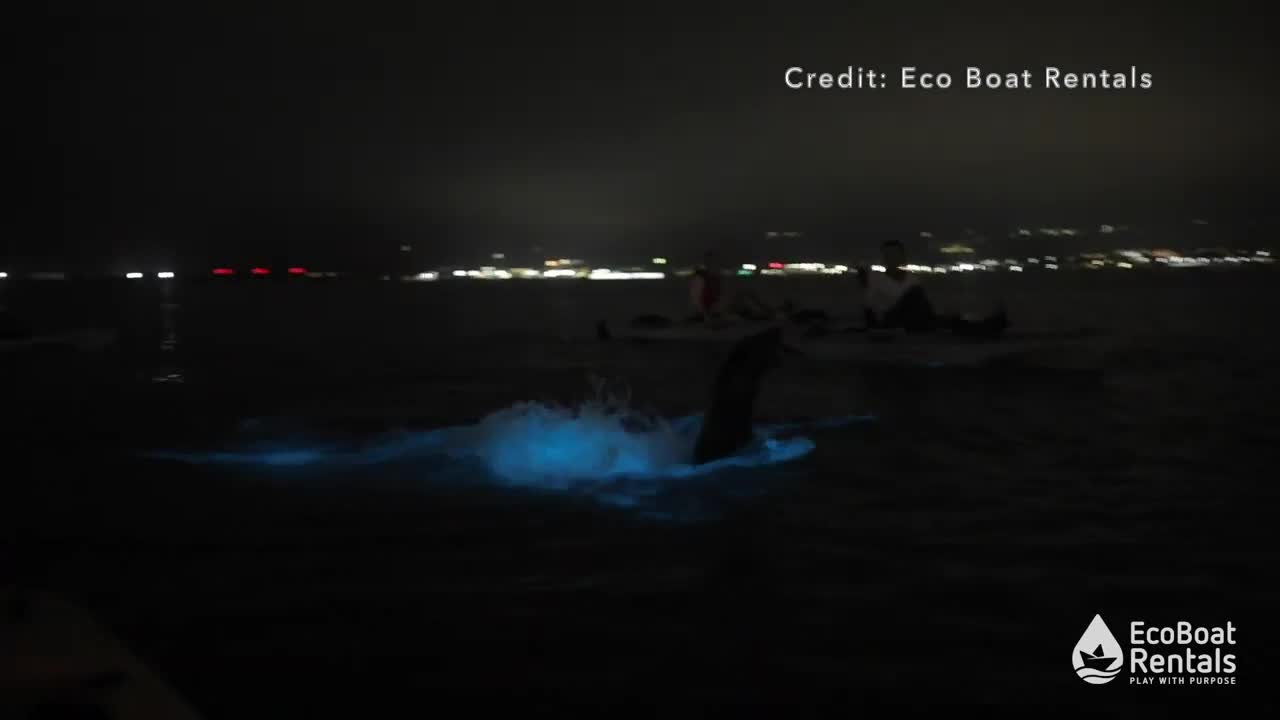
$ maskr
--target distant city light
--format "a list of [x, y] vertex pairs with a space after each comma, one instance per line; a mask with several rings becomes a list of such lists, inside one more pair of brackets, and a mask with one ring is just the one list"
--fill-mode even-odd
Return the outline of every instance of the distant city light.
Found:
[[415, 277], [416, 280], [421, 281], [433, 281], [437, 280], [439, 276], [439, 272], [419, 272]]
[[741, 269], [749, 271], [753, 271], [757, 270], [757, 265], [749, 263], [745, 263], [741, 265]]
[[491, 254], [491, 258], [497, 260], [505, 259], [505, 254], [500, 252], [496, 252]]
[[4, 279], [8, 278], [8, 273], [6, 272], [0, 272], [0, 279]]
[[1012, 265], [1009, 269], [1013, 272], [1023, 272], [1023, 268], [1020, 266], [1016, 265]]
[[577, 272], [571, 269], [562, 268], [558, 269], [550, 270], [543, 272], [542, 276], [545, 278], [567, 278], [576, 276]]
[[298, 267], [289, 267], [287, 272], [292, 275], [302, 275], [306, 274], [307, 270], [302, 267]]
[[871, 267], [872, 271], [877, 272], [886, 272], [886, 267], [882, 265], [877, 264], [873, 264]]
[[1099, 232], [1103, 234], [1109, 234], [1114, 232], [1115, 228], [1111, 225], [1104, 224], [1100, 226]]
[[920, 231], [919, 236], [922, 238], [933, 238], [933, 233], [926, 231]]
[[652, 257], [652, 264], [663, 265], [667, 264], [667, 259], [662, 257]]
[[650, 279], [655, 280], [664, 278], [666, 274], [659, 272], [646, 272], [614, 271], [607, 268], [595, 269], [588, 275], [588, 279], [595, 280], [631, 280]]
[[784, 267], [782, 262], [775, 261], [768, 263], [768, 269], [775, 269], [780, 270]]
[[1046, 265], [1045, 263], [1045, 268], [1051, 270], [1057, 270], [1058, 268], [1058, 264], [1048, 263]]
[[216, 276], [229, 276], [234, 274], [234, 269], [230, 268], [222, 267], [212, 269], [212, 274]]
[[1057, 262], [1057, 257], [1055, 256], [1045, 256], [1045, 260], [1049, 262]]
[[556, 267], [559, 265], [559, 261], [555, 260], [547, 260], [543, 263], [547, 267]]
[[255, 267], [251, 269], [251, 274], [258, 276], [264, 276], [270, 274], [270, 270], [266, 268], [259, 267]]
[[1259, 250], [1255, 252], [1256, 255], [1264, 257], [1270, 257], [1271, 253], [1267, 251]]
[[407, 245], [400, 245], [400, 248], [399, 248], [401, 252], [410, 252], [412, 251], [412, 247], [413, 246], [405, 244]]
[[157, 278], [164, 279], [171, 279], [175, 277], [175, 273], [168, 271], [157, 272]]
[[144, 275], [140, 272], [128, 272], [125, 277], [128, 279], [141, 279]]
[[467, 271], [463, 270], [454, 270], [451, 274], [455, 277], [467, 277]]
[[960, 263], [955, 267], [962, 272], [971, 271], [975, 270], [976, 266], [972, 264], [968, 263]]

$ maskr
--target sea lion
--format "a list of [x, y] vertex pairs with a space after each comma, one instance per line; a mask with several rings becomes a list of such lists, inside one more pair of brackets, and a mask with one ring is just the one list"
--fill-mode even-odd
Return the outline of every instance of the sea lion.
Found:
[[753, 422], [755, 401], [764, 376], [780, 364], [782, 354], [789, 349], [784, 342], [781, 327], [775, 326], [742, 339], [735, 344], [720, 369], [712, 388], [710, 400], [695, 446], [693, 462], [698, 464], [710, 462], [735, 454], [754, 440]]

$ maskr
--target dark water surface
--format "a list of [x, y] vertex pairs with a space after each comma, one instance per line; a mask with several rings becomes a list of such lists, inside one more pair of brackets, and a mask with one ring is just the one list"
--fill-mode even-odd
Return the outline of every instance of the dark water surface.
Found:
[[[810, 431], [814, 452], [791, 463], [730, 471], [671, 493], [670, 503], [700, 508], [692, 516], [603, 506], [582, 493], [515, 491], [473, 469], [395, 461], [332, 473], [187, 464], [141, 458], [145, 449], [220, 445], [239, 439], [249, 420], [335, 443], [463, 425], [524, 400], [577, 403], [598, 376], [630, 390], [632, 403], [672, 418], [698, 412], [724, 348], [709, 344], [601, 345], [590, 332], [597, 319], [646, 312], [680, 313], [685, 291], [675, 283], [510, 282], [111, 285], [69, 299], [66, 288], [9, 286], [5, 302], [43, 325], [110, 324], [122, 330], [122, 350], [90, 367], [62, 357], [7, 366], [3, 522], [13, 530], [13, 576], [65, 594], [95, 611], [209, 717], [384, 716], [394, 707], [435, 711], [447, 699], [517, 698], [589, 704], [635, 702], [693, 710], [727, 703], [1004, 703], [1066, 705], [1101, 713], [1247, 701], [1275, 705], [1268, 688], [1276, 657], [1275, 469], [1280, 441], [1276, 272], [1268, 270], [1110, 271], [936, 278], [934, 292], [949, 307], [981, 309], [1000, 296], [1022, 327], [1106, 330], [1084, 353], [979, 368], [861, 368], [796, 360], [768, 380], [757, 409], [762, 422], [803, 422], [852, 414], [874, 414], [876, 421]], [[1069, 653], [1096, 612], [1120, 635], [1130, 620], [1238, 626], [1238, 686], [1168, 688], [1087, 685], [1074, 676]], [[854, 293], [846, 280], [786, 280], [752, 283], [765, 296], [834, 309]]]

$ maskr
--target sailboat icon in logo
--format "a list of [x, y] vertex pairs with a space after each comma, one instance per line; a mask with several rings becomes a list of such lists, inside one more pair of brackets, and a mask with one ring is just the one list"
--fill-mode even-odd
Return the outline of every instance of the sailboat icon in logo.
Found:
[[1118, 674], [1123, 663], [1123, 651], [1099, 614], [1095, 616], [1073, 650], [1073, 666], [1080, 678], [1091, 684], [1103, 684], [1111, 681]]

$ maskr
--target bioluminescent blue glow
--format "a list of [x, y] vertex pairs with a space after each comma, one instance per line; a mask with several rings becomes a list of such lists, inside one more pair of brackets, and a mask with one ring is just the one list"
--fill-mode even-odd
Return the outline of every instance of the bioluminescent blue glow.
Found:
[[873, 419], [868, 416], [849, 416], [797, 423], [758, 426], [757, 441], [731, 457], [700, 465], [690, 463], [702, 416], [695, 415], [669, 420], [594, 401], [575, 408], [524, 402], [491, 414], [475, 424], [426, 431], [386, 433], [360, 443], [321, 441], [304, 433], [280, 439], [249, 441], [232, 448], [191, 452], [166, 451], [149, 453], [151, 457], [195, 463], [282, 469], [336, 470], [385, 464], [423, 461], [425, 480], [438, 473], [441, 459], [458, 469], [471, 467], [498, 484], [537, 490], [586, 493], [612, 505], [631, 506], [671, 488], [671, 480], [711, 474], [731, 468], [747, 468], [774, 465], [800, 459], [816, 449], [815, 441], [800, 433]]

